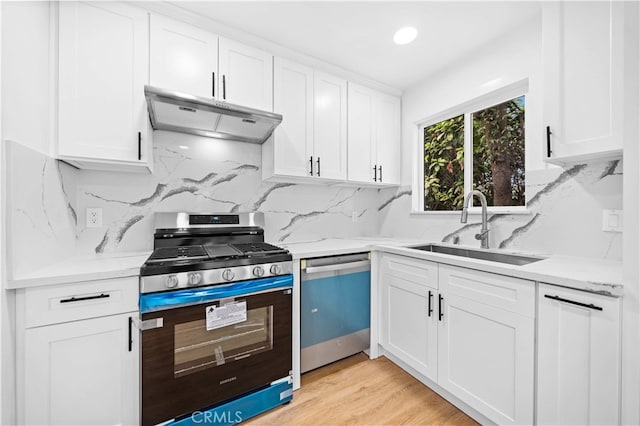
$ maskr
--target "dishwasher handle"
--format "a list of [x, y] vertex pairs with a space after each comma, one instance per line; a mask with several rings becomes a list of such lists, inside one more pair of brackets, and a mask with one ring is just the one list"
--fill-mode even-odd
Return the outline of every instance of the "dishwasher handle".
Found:
[[308, 274], [320, 273], [325, 272], [340, 271], [359, 267], [366, 266], [370, 266], [370, 260], [363, 260], [359, 261], [318, 266], [313, 266], [307, 267], [303, 270]]

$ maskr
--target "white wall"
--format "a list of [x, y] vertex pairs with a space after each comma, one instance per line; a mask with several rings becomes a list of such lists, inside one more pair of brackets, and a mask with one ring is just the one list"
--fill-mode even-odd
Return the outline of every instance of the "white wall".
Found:
[[52, 79], [56, 77], [50, 74], [52, 52], [50, 34], [50, 7], [48, 2], [0, 2], [0, 106], [0, 142], [2, 146], [0, 152], [0, 200], [2, 204], [0, 215], [0, 325], [0, 424], [15, 425], [15, 291], [5, 291], [8, 265], [7, 228], [6, 187], [5, 140], [10, 139], [20, 141], [35, 150], [44, 153], [50, 153], [50, 136], [52, 132]]
[[625, 32], [628, 40], [635, 40], [635, 43], [625, 42], [625, 81], [624, 152], [624, 159], [626, 170], [624, 177], [624, 212], [623, 279], [625, 294], [623, 301], [622, 368], [622, 424], [640, 424], [640, 350], [640, 265], [638, 261], [640, 254], [640, 175], [638, 168], [640, 161], [640, 151], [639, 147], [640, 135], [640, 38], [639, 24], [640, 20], [640, 5], [636, 2], [628, 2], [625, 6]]
[[417, 122], [510, 84], [529, 78], [529, 91], [526, 97], [526, 170], [546, 168], [542, 160], [542, 144], [541, 59], [541, 45], [540, 20], [536, 19], [515, 29], [508, 37], [498, 39], [481, 49], [477, 49], [473, 55], [451, 64], [436, 75], [430, 76], [422, 83], [404, 92], [402, 103], [403, 140], [402, 148], [403, 184], [408, 185], [413, 182], [416, 156], [419, 148], [419, 139]]
[[[15, 424], [15, 365], [14, 352], [15, 344], [12, 315], [13, 295], [5, 290], [7, 277], [6, 270], [7, 263], [6, 258], [7, 249], [6, 242], [5, 214], [6, 210], [5, 195], [5, 181], [4, 168], [0, 167], [0, 424], [5, 425]], [[2, 83], [0, 85], [0, 144], [0, 165], [4, 160], [4, 151], [3, 136], [6, 123], [2, 114], [4, 104], [2, 96], [4, 92]], [[0, 31], [0, 81], [3, 81], [5, 61], [3, 57], [5, 35]], [[0, 2], [0, 23], [3, 23], [7, 3]]]
[[50, 44], [50, 7], [48, 2], [3, 2], [4, 10], [1, 28], [3, 34], [2, 57], [2, 94], [5, 107], [2, 111], [3, 131], [3, 138], [18, 141], [36, 150], [46, 154], [50, 153], [50, 141], [52, 132], [51, 95], [51, 79], [56, 77], [50, 73], [52, 51]]
[[[0, 385], [0, 414], [0, 424], [5, 424], [3, 416], [4, 411], [2, 407], [4, 403], [5, 385], [5, 381], [3, 373], [4, 369], [4, 335], [5, 337], [4, 326], [7, 322], [3, 320], [6, 311], [4, 308], [4, 289], [6, 285], [5, 270], [5, 251], [4, 216], [5, 209], [4, 198], [4, 182], [2, 170], [0, 170]], [[0, 83], [0, 144], [2, 143], [2, 86]], [[2, 35], [0, 30], [0, 82], [2, 81]], [[3, 164], [3, 154], [2, 146], [0, 146], [0, 164]], [[2, 21], [2, 3], [0, 3], [0, 24]]]
[[479, 215], [470, 214], [468, 227], [460, 224], [460, 212], [411, 213], [413, 196], [415, 205], [419, 205], [421, 196], [412, 185], [420, 179], [419, 160], [422, 150], [417, 122], [442, 113], [506, 86], [528, 79], [529, 89], [526, 95], [526, 193], [528, 214], [494, 216], [490, 225], [490, 246], [525, 251], [614, 259], [622, 259], [622, 234], [601, 231], [602, 209], [622, 209], [622, 162], [601, 162], [584, 165], [566, 170], [546, 164], [543, 160], [544, 145], [542, 116], [541, 47], [541, 22], [539, 17], [516, 28], [506, 37], [496, 39], [473, 53], [403, 93], [403, 137], [402, 141], [403, 185], [399, 190], [382, 190], [382, 200], [393, 200], [380, 211], [379, 219], [381, 236], [418, 237], [428, 240], [453, 242], [456, 238], [461, 244], [478, 245], [474, 237], [478, 229]]

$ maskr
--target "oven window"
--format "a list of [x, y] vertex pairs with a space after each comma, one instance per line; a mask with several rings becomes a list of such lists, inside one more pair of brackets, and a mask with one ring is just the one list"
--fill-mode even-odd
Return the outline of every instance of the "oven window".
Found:
[[272, 350], [273, 346], [273, 305], [247, 310], [247, 320], [238, 323], [218, 328], [207, 330], [205, 318], [185, 323], [176, 324], [174, 330], [174, 377], [180, 377], [203, 370], [239, 360], [261, 352]]

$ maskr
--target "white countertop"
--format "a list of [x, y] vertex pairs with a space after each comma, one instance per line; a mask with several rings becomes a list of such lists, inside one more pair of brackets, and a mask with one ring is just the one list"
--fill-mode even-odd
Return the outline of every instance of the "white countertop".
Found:
[[[481, 270], [525, 279], [614, 296], [623, 296], [622, 277], [622, 262], [618, 261], [562, 256], [552, 256], [540, 261], [521, 266], [416, 250], [405, 247], [430, 243], [420, 240], [360, 237], [345, 239], [336, 238], [313, 241], [280, 244], [291, 252], [294, 259], [328, 256], [369, 251], [377, 251], [397, 254], [463, 267]], [[12, 289], [133, 276], [138, 276], [140, 268], [151, 252], [136, 252], [115, 254], [78, 256], [8, 281], [7, 289]]]
[[[354, 238], [352, 239], [326, 239], [315, 241], [285, 244], [295, 259], [335, 255], [365, 251], [379, 251], [414, 257], [441, 263], [481, 270], [515, 277], [613, 296], [623, 296], [622, 277], [622, 262], [608, 260], [562, 256], [551, 256], [543, 260], [521, 266], [416, 250], [404, 247], [430, 243], [419, 240], [406, 240], [375, 238]], [[517, 253], [527, 255], [536, 253]]]
[[446, 264], [474, 269], [540, 282], [617, 297], [623, 295], [622, 278], [622, 262], [608, 260], [562, 256], [553, 256], [525, 265], [514, 265], [496, 262], [422, 251], [403, 247], [381, 245], [372, 248], [376, 250], [409, 256]]
[[423, 240], [415, 240], [388, 238], [371, 237], [359, 237], [355, 238], [338, 238], [322, 239], [313, 241], [289, 243], [280, 243], [280, 245], [290, 251], [294, 259], [298, 259], [327, 256], [370, 251], [373, 247], [378, 245], [393, 246], [402, 246], [420, 244], [424, 242]]
[[116, 278], [132, 276], [138, 276], [141, 266], [149, 256], [151, 252], [138, 252], [134, 253], [124, 253], [100, 255], [87, 255], [70, 258], [45, 268], [36, 270], [29, 274], [8, 280], [7, 289], [13, 289], [58, 284]]

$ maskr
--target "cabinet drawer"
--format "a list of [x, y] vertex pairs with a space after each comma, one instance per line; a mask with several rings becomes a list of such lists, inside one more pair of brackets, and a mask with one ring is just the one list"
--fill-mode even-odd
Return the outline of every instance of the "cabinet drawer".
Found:
[[535, 311], [535, 282], [475, 270], [444, 265], [439, 265], [439, 281], [440, 291], [446, 296], [455, 295], [470, 299], [480, 303], [533, 318]]
[[436, 289], [438, 288], [438, 263], [408, 257], [385, 254], [382, 258], [381, 263], [381, 273], [408, 281], [412, 283]]
[[62, 285], [31, 288], [23, 290], [24, 303], [25, 327], [30, 328], [40, 326], [84, 319], [134, 311], [138, 311], [139, 281], [138, 277], [128, 277], [115, 279], [100, 280]]

